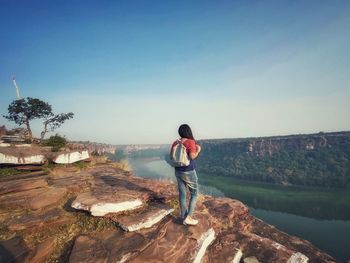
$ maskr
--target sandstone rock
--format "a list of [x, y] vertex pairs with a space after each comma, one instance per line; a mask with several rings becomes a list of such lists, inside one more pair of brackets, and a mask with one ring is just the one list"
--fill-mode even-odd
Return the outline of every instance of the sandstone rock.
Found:
[[203, 204], [209, 211], [209, 214], [213, 216], [216, 220], [221, 228], [225, 228], [230, 227], [237, 222], [240, 217], [249, 213], [249, 208], [239, 201], [229, 198], [219, 198], [207, 197]]
[[49, 238], [37, 246], [35, 250], [34, 250], [28, 258], [26, 263], [42, 263], [46, 262], [47, 258], [53, 253], [55, 246], [56, 241], [55, 238]]
[[113, 230], [100, 233], [93, 235], [81, 235], [76, 240], [69, 259], [69, 262], [76, 263], [82, 263], [89, 262], [87, 263], [118, 262], [127, 262], [129, 258], [130, 258], [142, 251], [149, 245], [150, 240], [156, 238], [152, 232], [150, 235], [143, 235], [139, 233], [131, 232], [133, 233], [125, 232], [118, 230]]
[[[44, 234], [46, 229], [69, 223], [76, 218], [59, 208], [43, 209], [57, 204], [66, 196], [67, 191], [75, 192], [84, 191], [78, 195], [72, 204], [75, 208], [90, 211], [93, 215], [102, 216], [116, 222], [129, 231], [139, 229], [134, 232], [125, 232], [119, 229], [77, 236], [69, 258], [69, 262], [162, 262], [166, 261], [173, 262], [228, 262], [239, 263], [243, 254], [245, 259], [253, 257], [261, 262], [286, 262], [291, 263], [308, 262], [335, 262], [330, 256], [320, 251], [307, 241], [288, 235], [250, 215], [247, 207], [239, 201], [228, 198], [217, 198], [200, 195], [194, 217], [200, 221], [196, 227], [185, 226], [171, 215], [165, 216], [171, 209], [163, 203], [177, 200], [177, 185], [135, 177], [110, 165], [106, 164], [79, 172], [62, 166], [48, 177], [49, 186], [16, 192], [8, 192], [0, 196], [1, 220], [9, 231], [14, 231], [26, 235], [36, 231]], [[20, 262], [31, 260], [35, 262], [45, 261], [52, 252], [54, 240], [48, 240], [30, 252], [23, 242], [10, 239], [0, 243], [1, 249], [3, 242], [9, 242], [5, 247]], [[17, 184], [25, 179], [12, 179], [0, 180], [0, 189], [21, 189]], [[20, 209], [13, 214], [9, 215], [9, 209]], [[4, 254], [0, 251], [0, 263]], [[20, 213], [25, 209], [26, 215]], [[120, 214], [127, 209], [132, 209]], [[33, 180], [39, 180], [34, 176]], [[160, 203], [158, 207], [153, 205]]]
[[75, 152], [61, 153], [57, 154], [53, 159], [53, 162], [60, 164], [69, 164], [74, 163], [79, 161], [84, 160], [89, 158], [89, 154], [88, 151], [73, 151]]
[[90, 185], [89, 183], [91, 179], [90, 177], [79, 174], [75, 175], [60, 177], [56, 177], [50, 176], [50, 185], [54, 186], [55, 187], [65, 188], [70, 192], [77, 193], [88, 189]]
[[[262, 237], [266, 238], [283, 245], [288, 248], [294, 251], [299, 252], [305, 255], [309, 258], [309, 262], [313, 262], [317, 263], [322, 262], [336, 262], [333, 258], [327, 254], [321, 251], [309, 242], [305, 240], [300, 239], [300, 238], [289, 235], [281, 231], [257, 218], [252, 217], [248, 220], [250, 220], [250, 231]], [[294, 256], [291, 260], [292, 260], [296, 257]], [[296, 254], [297, 257], [300, 254]]]
[[41, 147], [32, 147], [28, 148], [26, 147], [22, 148], [18, 147], [0, 147], [0, 164], [42, 164], [46, 161], [45, 152]]
[[209, 247], [207, 252], [203, 260], [204, 263], [226, 263], [224, 262], [230, 263], [234, 262], [235, 263], [239, 263], [242, 256], [242, 252], [240, 248], [239, 240], [237, 240], [235, 235], [234, 235], [232, 230], [227, 230], [218, 234], [216, 239], [213, 244]]
[[112, 192], [107, 192], [107, 193], [103, 191], [99, 192], [95, 191], [96, 192], [88, 192], [79, 194], [73, 202], [71, 206], [76, 209], [90, 211], [93, 216], [103, 216], [109, 213], [116, 213], [135, 209], [140, 207], [144, 204], [141, 198], [139, 198], [139, 193], [132, 191], [120, 191], [116, 194]]
[[17, 192], [38, 188], [46, 187], [48, 184], [45, 178], [31, 178], [29, 179], [15, 180], [3, 182], [0, 182], [0, 195], [1, 195], [12, 192]]
[[0, 178], [0, 182], [4, 182], [17, 180], [22, 179], [38, 177], [44, 177], [48, 174], [46, 172], [42, 171], [37, 171], [28, 173], [22, 174], [20, 174], [9, 176], [2, 178]]
[[294, 253], [288, 260], [287, 263], [307, 263], [308, 261], [308, 257], [307, 257], [301, 253], [299, 252]]
[[296, 252], [290, 249], [285, 246], [270, 239], [262, 237], [252, 233], [248, 232], [243, 233], [239, 232], [235, 234], [235, 238], [239, 243], [243, 253], [248, 259], [253, 257], [260, 262], [269, 262], [273, 263], [286, 262], [291, 259], [291, 257], [295, 258], [294, 254], [295, 255], [299, 255], [298, 259], [304, 259], [307, 261], [299, 261], [302, 262], [307, 262], [308, 258], [300, 253], [296, 253]]
[[5, 262], [3, 263], [12, 262], [24, 262], [24, 261], [27, 256], [29, 252], [29, 250], [25, 245], [21, 237], [17, 236], [13, 238], [8, 240], [2, 241], [0, 241], [0, 262]]
[[215, 237], [215, 233], [207, 217], [203, 215], [197, 214], [196, 217], [201, 222], [195, 227], [184, 226], [182, 223], [175, 220], [170, 220], [165, 223], [159, 231], [157, 238], [143, 251], [128, 262], [160, 262], [165, 259], [169, 262], [200, 262], [207, 248], [214, 239]]
[[33, 213], [16, 216], [7, 222], [6, 223], [8, 229], [13, 231], [24, 230], [32, 230], [36, 231], [40, 229], [46, 228], [50, 228], [55, 227], [69, 223], [70, 223], [75, 219], [66, 213], [61, 209], [57, 208], [53, 208], [53, 209], [46, 211], [38, 213], [39, 212]]
[[49, 188], [45, 191], [36, 196], [33, 197], [29, 202], [29, 208], [35, 210], [59, 203], [66, 195], [68, 191], [64, 188]]
[[10, 193], [5, 195], [0, 196], [0, 205], [2, 209], [34, 209], [34, 210], [43, 208], [48, 206], [57, 204], [60, 201], [66, 196], [67, 190], [63, 188], [53, 188], [49, 187], [47, 188], [40, 188], [23, 191], [14, 193]]
[[134, 215], [127, 215], [120, 217], [115, 218], [114, 216], [108, 217], [114, 221], [116, 221], [123, 230], [132, 232], [140, 229], [147, 228], [151, 227], [160, 221], [169, 214], [175, 210], [164, 204], [153, 204], [148, 206], [141, 212]]
[[46, 159], [44, 155], [38, 154], [40, 155], [22, 156], [6, 155], [0, 152], [0, 164], [41, 164], [45, 163]]

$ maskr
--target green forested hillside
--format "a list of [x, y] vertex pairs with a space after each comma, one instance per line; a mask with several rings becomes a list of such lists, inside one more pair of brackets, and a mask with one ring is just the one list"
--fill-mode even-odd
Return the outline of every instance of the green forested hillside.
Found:
[[323, 133], [307, 135], [300, 135], [280, 137], [238, 139], [214, 140], [206, 140], [201, 142], [203, 150], [201, 155], [198, 159], [198, 171], [213, 175], [229, 176], [241, 179], [265, 182], [270, 183], [292, 185], [307, 185], [327, 187], [339, 187], [343, 188], [350, 187], [350, 132], [343, 132], [341, 133]]

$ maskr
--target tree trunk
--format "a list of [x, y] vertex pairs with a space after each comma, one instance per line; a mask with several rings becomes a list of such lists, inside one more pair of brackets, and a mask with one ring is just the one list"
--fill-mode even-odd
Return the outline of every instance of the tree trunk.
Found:
[[47, 127], [48, 123], [46, 122], [44, 122], [44, 129], [41, 133], [41, 140], [43, 140], [45, 135], [48, 131]]
[[25, 123], [26, 126], [30, 137], [31, 142], [33, 139], [32, 132], [30, 127], [29, 120], [26, 120]]

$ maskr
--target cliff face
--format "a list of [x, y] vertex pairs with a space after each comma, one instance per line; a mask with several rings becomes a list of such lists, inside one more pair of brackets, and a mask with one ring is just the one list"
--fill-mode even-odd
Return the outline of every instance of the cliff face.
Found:
[[25, 174], [0, 180], [0, 262], [41, 262], [119, 262], [238, 262], [242, 259], [258, 262], [334, 262], [333, 258], [319, 250], [307, 241], [288, 235], [252, 216], [246, 206], [237, 200], [226, 198], [214, 198], [210, 196], [199, 196], [195, 217], [201, 222], [195, 227], [184, 226], [178, 218], [177, 188], [173, 184], [135, 177], [111, 164], [102, 164], [82, 171], [72, 167], [59, 167], [47, 174]]
[[201, 141], [205, 148], [209, 148], [220, 147], [223, 152], [227, 151], [231, 154], [240, 154], [245, 153], [251, 156], [271, 156], [282, 151], [293, 152], [306, 151], [310, 151], [322, 148], [342, 147], [350, 142], [350, 132], [334, 132], [332, 133], [324, 133], [301, 135], [280, 136], [255, 138], [237, 139], [228, 139], [206, 140]]
[[201, 141], [203, 151], [198, 161], [200, 171], [211, 174], [216, 175], [230, 176], [242, 179], [289, 185], [306, 185], [344, 188], [350, 185], [350, 177], [348, 176], [350, 172], [350, 132], [338, 132], [336, 133], [326, 133], [258, 138], [236, 139], [206, 140]]

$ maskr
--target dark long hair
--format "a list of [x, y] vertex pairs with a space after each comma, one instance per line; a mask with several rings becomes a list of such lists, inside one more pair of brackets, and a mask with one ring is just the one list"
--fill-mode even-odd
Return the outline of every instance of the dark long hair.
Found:
[[178, 132], [181, 138], [185, 138], [194, 140], [194, 139], [191, 128], [187, 124], [183, 124], [179, 127]]

